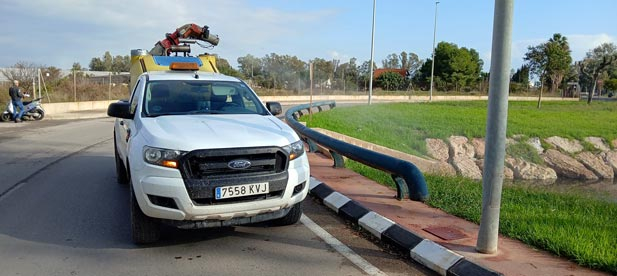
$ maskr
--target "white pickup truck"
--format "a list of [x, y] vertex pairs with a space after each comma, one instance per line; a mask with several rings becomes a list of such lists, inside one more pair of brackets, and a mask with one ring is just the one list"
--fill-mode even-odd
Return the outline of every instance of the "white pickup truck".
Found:
[[281, 114], [281, 105], [275, 102], [266, 103], [267, 109], [251, 88], [239, 79], [215, 73], [198, 71], [190, 64], [183, 62], [169, 65], [170, 70], [143, 73], [138, 77], [129, 100], [109, 104], [108, 115], [117, 118], [114, 128], [115, 159], [118, 183], [129, 183], [132, 239], [137, 243], [149, 243], [159, 240], [161, 223], [183, 228], [219, 227], [270, 221], [276, 225], [296, 224], [302, 213], [302, 202], [308, 193], [309, 165], [303, 143], [292, 129], [273, 115]]

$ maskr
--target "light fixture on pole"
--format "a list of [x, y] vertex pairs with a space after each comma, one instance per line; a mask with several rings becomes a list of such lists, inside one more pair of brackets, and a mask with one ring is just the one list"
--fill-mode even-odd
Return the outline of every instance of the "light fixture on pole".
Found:
[[436, 32], [437, 12], [437, 5], [441, 2], [437, 1], [435, 3], [435, 7], [434, 26], [434, 34], [433, 38], [432, 55], [432, 60], [431, 75], [430, 88], [429, 101], [432, 101], [433, 88], [434, 74], [435, 54], [435, 50]]
[[374, 59], [374, 43], [375, 23], [375, 22], [376, 0], [374, 0], [373, 7], [372, 31], [371, 42], [371, 48], [370, 69], [369, 90], [368, 102], [369, 106], [371, 103], [372, 96], [373, 80], [373, 73], [374, 67], [373, 69]]

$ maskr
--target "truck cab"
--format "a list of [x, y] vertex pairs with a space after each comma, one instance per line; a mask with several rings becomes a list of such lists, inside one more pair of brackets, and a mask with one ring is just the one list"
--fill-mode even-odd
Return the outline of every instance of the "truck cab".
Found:
[[[217, 73], [214, 63], [199, 62], [193, 58], [156, 57], [151, 59], [166, 70], [149, 70], [143, 58], [135, 59], [144, 72], [138, 75], [133, 82], [130, 99], [113, 103], [108, 107], [108, 115], [116, 118], [114, 126], [114, 151], [118, 183], [129, 184], [132, 239], [137, 243], [149, 243], [159, 240], [161, 223], [181, 228], [198, 228], [232, 226], [267, 221], [277, 225], [296, 224], [302, 213], [302, 202], [307, 195], [310, 170], [303, 143], [294, 131], [274, 115], [281, 113], [281, 105], [275, 102], [263, 104], [254, 91], [244, 81]], [[212, 66], [210, 70], [199, 70], [204, 67]]]

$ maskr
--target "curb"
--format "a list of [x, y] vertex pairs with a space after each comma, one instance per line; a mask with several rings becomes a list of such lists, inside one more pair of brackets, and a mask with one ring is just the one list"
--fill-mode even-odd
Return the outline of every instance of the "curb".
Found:
[[430, 240], [425, 239], [414, 233], [402, 227], [393, 221], [364, 207], [355, 201], [338, 192], [335, 191], [324, 183], [311, 176], [309, 187], [309, 193], [323, 201], [324, 204], [345, 219], [356, 223], [376, 237], [404, 251], [409, 252], [409, 257], [441, 275], [475, 275], [479, 276], [488, 275], [504, 275], [474, 263], [466, 259], [462, 256]]

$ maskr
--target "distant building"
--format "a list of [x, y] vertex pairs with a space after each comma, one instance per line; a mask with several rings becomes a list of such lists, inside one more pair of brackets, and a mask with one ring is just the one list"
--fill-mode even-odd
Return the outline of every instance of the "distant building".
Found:
[[376, 79], [382, 74], [388, 72], [392, 72], [400, 74], [403, 78], [406, 78], [407, 76], [407, 71], [408, 70], [404, 69], [384, 68], [382, 69], [375, 69], [374, 72], [374, 79]]

